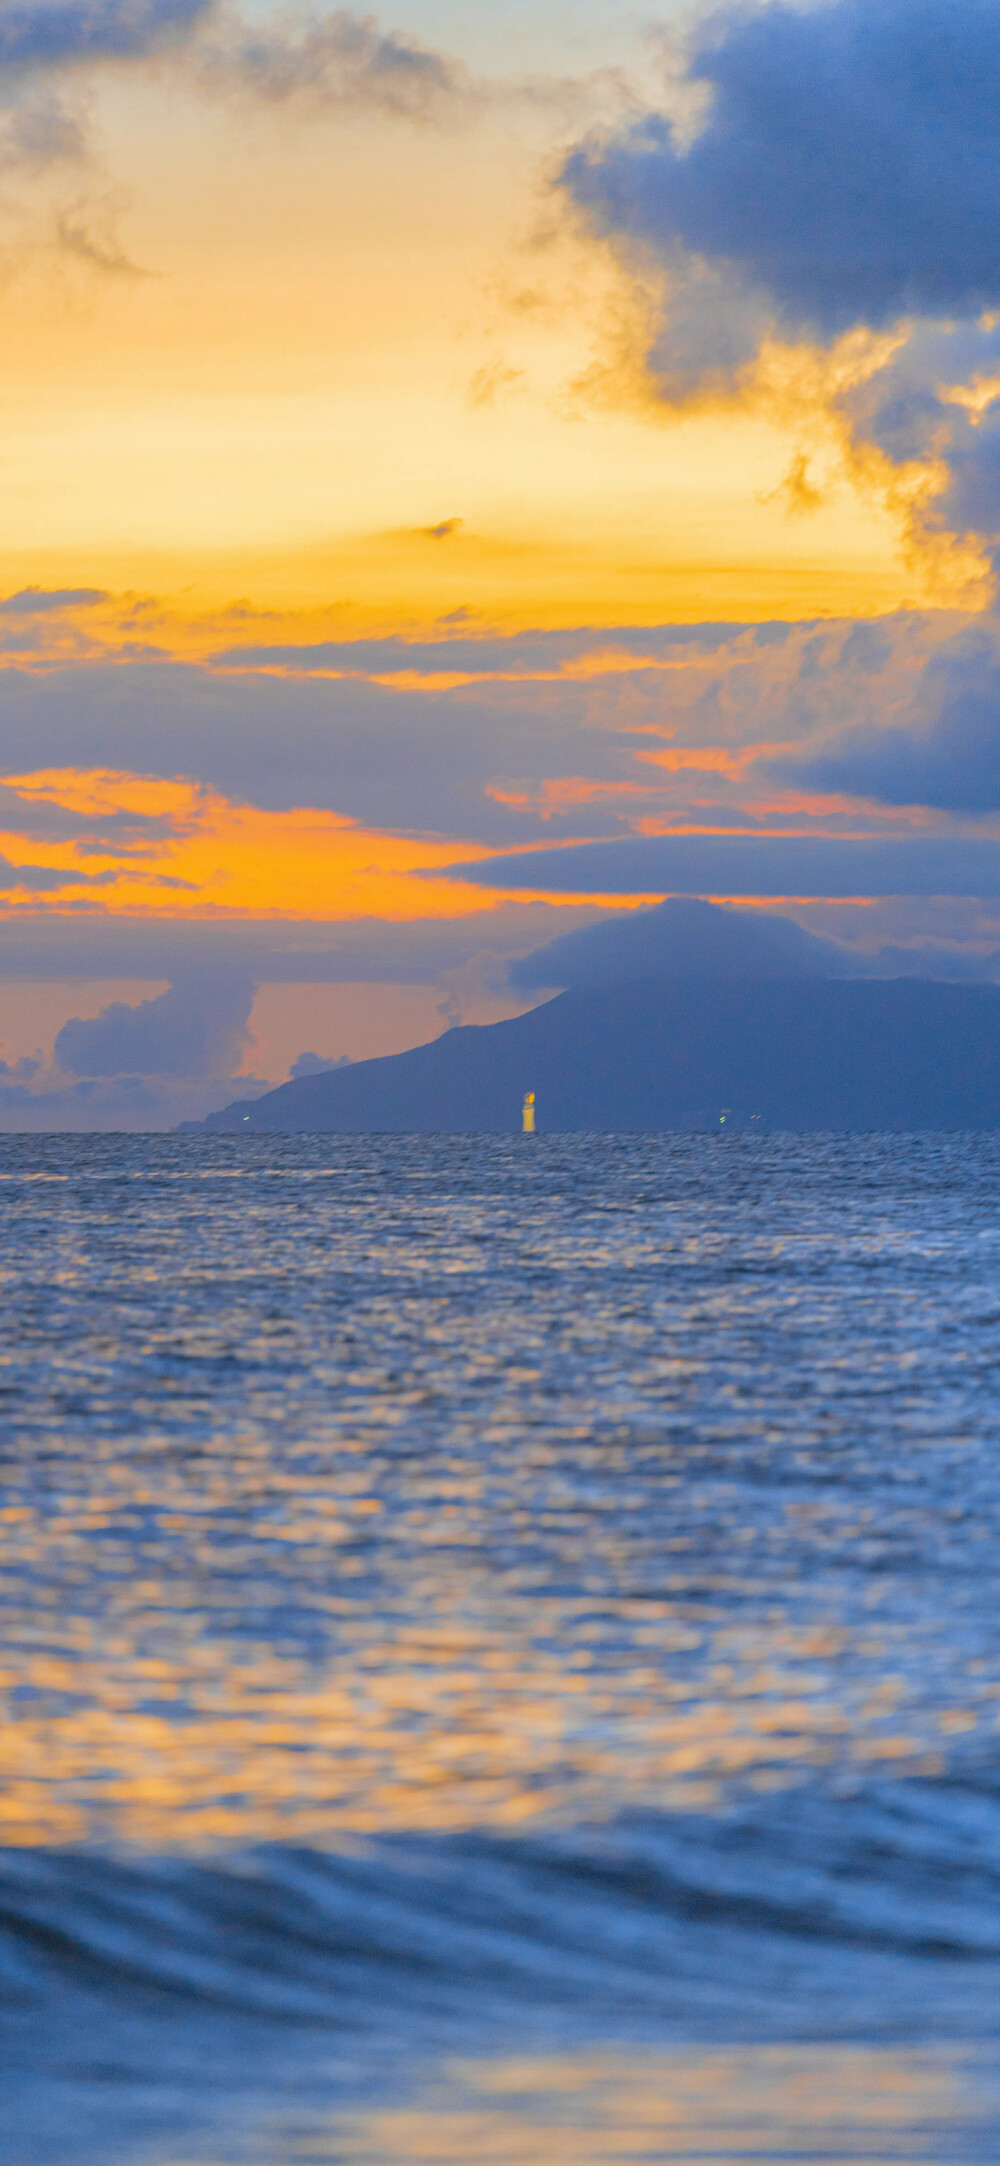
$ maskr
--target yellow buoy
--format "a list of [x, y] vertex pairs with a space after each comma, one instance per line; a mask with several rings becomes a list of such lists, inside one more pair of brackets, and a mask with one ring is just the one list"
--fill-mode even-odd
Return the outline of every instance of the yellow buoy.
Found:
[[531, 1091], [525, 1094], [522, 1109], [522, 1129], [524, 1134], [533, 1134], [535, 1130], [535, 1093]]

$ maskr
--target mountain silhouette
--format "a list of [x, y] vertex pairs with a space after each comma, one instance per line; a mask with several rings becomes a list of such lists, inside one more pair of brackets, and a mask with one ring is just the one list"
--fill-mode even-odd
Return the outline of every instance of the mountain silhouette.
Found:
[[560, 936], [511, 964], [508, 977], [514, 989], [558, 988], [569, 989], [622, 983], [650, 976], [749, 978], [853, 977], [872, 974], [870, 962], [845, 945], [807, 932], [797, 922], [775, 913], [716, 905], [695, 897], [670, 897], [659, 904], [614, 914], [600, 922]]
[[204, 1131], [462, 1132], [519, 1130], [524, 1092], [536, 1092], [538, 1130], [667, 1130], [750, 1123], [771, 1129], [979, 1129], [1000, 1127], [1000, 987], [919, 979], [759, 978], [748, 981], [657, 975], [617, 986], [574, 988], [515, 1019], [487, 1026], [460, 1026], [413, 1050], [288, 1082], [254, 1101], [238, 1101], [199, 1124]]

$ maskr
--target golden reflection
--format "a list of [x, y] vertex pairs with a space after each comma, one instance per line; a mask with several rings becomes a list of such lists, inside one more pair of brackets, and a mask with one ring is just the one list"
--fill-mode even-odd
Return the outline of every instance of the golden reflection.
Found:
[[898, 2161], [935, 2162], [953, 2158], [955, 2130], [979, 2122], [982, 2106], [959, 2056], [943, 2051], [880, 2050], [848, 2044], [570, 2054], [452, 2065], [412, 2102], [339, 2117], [334, 2126], [299, 2115], [295, 2132], [281, 2139], [282, 2166], [337, 2159], [345, 2166], [571, 2166], [612, 2166], [619, 2161], [698, 2161], [698, 2166], [722, 2166], [730, 2160], [822, 2160], [825, 2166], [885, 2166]]
[[[0, 1586], [7, 1612], [0, 1666], [0, 1842], [74, 1843], [90, 1835], [156, 1849], [227, 1842], [338, 1840], [342, 1834], [598, 1821], [628, 1809], [712, 1809], [732, 1787], [780, 1787], [818, 1769], [850, 1782], [879, 1771], [938, 1773], [953, 1738], [977, 1748], [996, 1739], [1000, 1688], [989, 1664], [954, 1673], [946, 1706], [929, 1701], [899, 1618], [860, 1611], [805, 1617], [785, 1543], [865, 1543], [869, 1524], [827, 1498], [739, 1528], [714, 1557], [688, 1532], [658, 1534], [654, 1567], [646, 1564], [643, 1488], [621, 1464], [610, 1511], [581, 1506], [558, 1449], [523, 1421], [544, 1367], [523, 1347], [492, 1407], [463, 1415], [439, 1460], [398, 1453], [423, 1390], [419, 1380], [343, 1367], [335, 1435], [320, 1424], [307, 1445], [276, 1458], [264, 1401], [201, 1453], [170, 1452], [155, 1431], [141, 1448], [100, 1445], [90, 1463], [55, 1452], [48, 1487], [9, 1484], [0, 1520]], [[207, 1359], [229, 1342], [207, 1326], [182, 1334], [184, 1355]], [[553, 1580], [521, 1539], [526, 1527], [558, 1563]], [[503, 1454], [516, 1438], [518, 1479], [508, 1481]], [[250, 1335], [240, 1343], [245, 1361], [270, 1348]], [[494, 1460], [477, 1465], [465, 1449], [471, 1435]], [[377, 1256], [386, 1269], [398, 1254], [388, 1236]], [[480, 1348], [469, 1372], [492, 1373]], [[181, 1384], [171, 1419], [186, 1420]]]
[[[580, 1598], [537, 1598], [529, 1636], [511, 1597], [486, 1624], [455, 1618], [447, 1575], [410, 1587], [410, 1615], [381, 1620], [349, 1596], [358, 1543], [372, 1541], [383, 1516], [377, 1499], [355, 1494], [307, 1511], [292, 1498], [257, 1524], [256, 1541], [340, 1559], [336, 1585], [321, 1602], [333, 1646], [318, 1663], [259, 1641], [229, 1641], [207, 1613], [199, 1578], [217, 1566], [208, 1524], [190, 1528], [185, 1573], [135, 1579], [112, 1590], [100, 1626], [70, 1615], [22, 1620], [0, 1675], [0, 1841], [73, 1843], [92, 1832], [152, 1848], [230, 1840], [317, 1839], [343, 1831], [521, 1826], [565, 1812], [597, 1819], [626, 1805], [710, 1807], [734, 1778], [761, 1787], [779, 1786], [810, 1767], [891, 1765], [932, 1771], [941, 1765], [917, 1733], [901, 1727], [896, 1689], [833, 1692], [822, 1660], [838, 1647], [838, 1634], [782, 1628], [694, 1630], [682, 1600], [616, 1605], [618, 1627], [635, 1633], [611, 1660]], [[103, 1500], [83, 1517], [61, 1560], [68, 1590], [74, 1580], [71, 1555], [112, 1523]], [[449, 1520], [448, 1541], [472, 1547], [457, 1511]], [[161, 1512], [159, 1526], [181, 1531], [185, 1515]]]

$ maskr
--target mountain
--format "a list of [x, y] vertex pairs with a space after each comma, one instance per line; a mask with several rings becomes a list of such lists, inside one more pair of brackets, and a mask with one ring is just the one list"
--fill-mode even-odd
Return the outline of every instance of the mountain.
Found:
[[510, 964], [509, 983], [516, 989], [597, 987], [656, 976], [717, 977], [746, 979], [857, 976], [874, 974], [867, 959], [845, 945], [807, 932], [797, 923], [775, 913], [716, 905], [694, 897], [669, 897], [660, 904], [620, 913], [557, 938]]
[[462, 1132], [518, 1130], [523, 1092], [536, 1091], [539, 1130], [665, 1130], [717, 1125], [723, 1109], [734, 1124], [753, 1122], [772, 1129], [975, 1129], [1000, 1127], [1000, 987], [914, 979], [757, 979], [750, 982], [660, 976], [618, 986], [572, 989], [513, 1021], [452, 1029], [430, 1045], [289, 1082], [252, 1102], [237, 1102], [199, 1124], [204, 1131]]
[[514, 990], [583, 988], [625, 983], [642, 977], [667, 976], [733, 979], [920, 976], [964, 982], [995, 982], [1000, 974], [1000, 953], [949, 949], [940, 943], [864, 950], [808, 932], [796, 922], [771, 911], [712, 904], [694, 897], [671, 897], [658, 904], [614, 915], [556, 938], [510, 964], [507, 981]]

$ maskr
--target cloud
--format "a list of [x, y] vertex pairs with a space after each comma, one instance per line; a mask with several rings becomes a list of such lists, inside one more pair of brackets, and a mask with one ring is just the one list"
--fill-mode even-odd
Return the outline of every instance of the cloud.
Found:
[[35, 0], [35, 4], [18, 4], [16, 0], [0, 10], [0, 69], [19, 72], [58, 69], [95, 61], [144, 58], [172, 42], [185, 39], [207, 10], [212, 0]]
[[94, 1019], [71, 1018], [60, 1030], [53, 1050], [62, 1070], [83, 1077], [147, 1076], [194, 1077], [231, 1075], [238, 1067], [246, 1046], [254, 989], [251, 979], [235, 973], [208, 972], [194, 975], [160, 995], [133, 1006], [119, 1002], [111, 1003]]
[[652, 975], [722, 979], [750, 979], [919, 975], [953, 980], [994, 982], [1000, 974], [1000, 951], [948, 950], [939, 943], [916, 941], [911, 946], [886, 945], [866, 951], [841, 940], [816, 937], [789, 918], [758, 910], [749, 912], [687, 898], [670, 898], [660, 905], [610, 917], [559, 937], [511, 964], [507, 980], [514, 989], [585, 988], [624, 983]]
[[[722, 621], [713, 623], [599, 627], [583, 626], [554, 631], [529, 629], [511, 634], [455, 633], [444, 639], [406, 638], [395, 634], [361, 639], [231, 646], [212, 657], [221, 666], [275, 667], [301, 671], [348, 672], [378, 676], [394, 674], [510, 675], [555, 672], [591, 654], [657, 660], [683, 646], [711, 654], [736, 637], [760, 638], [762, 645], [792, 632], [791, 625], [751, 627]], [[439, 537], [446, 528], [420, 530]]]
[[337, 9], [322, 16], [300, 19], [277, 15], [255, 25], [231, 17], [223, 32], [204, 44], [197, 61], [202, 82], [214, 90], [241, 91], [268, 105], [304, 104], [322, 112], [376, 112], [388, 118], [437, 123], [476, 94], [472, 77], [461, 63], [400, 32], [383, 30], [374, 17]]
[[[52, 1082], [0, 1078], [0, 1133], [168, 1132], [187, 1121], [199, 1121], [231, 1100], [234, 1079], [147, 1077], [133, 1074], [106, 1078], [63, 1079]], [[240, 1075], [240, 1096], [249, 1101], [274, 1086], [265, 1080]]]
[[[570, 634], [460, 635], [424, 642], [333, 642], [336, 661], [413, 671], [416, 654], [432, 671], [454, 653], [497, 674], [454, 690], [378, 684], [347, 673], [336, 677], [171, 665], [0, 672], [0, 712], [10, 783], [0, 794], [0, 849], [20, 858], [14, 834], [77, 845], [77, 854], [105, 849], [121, 871], [112, 906], [161, 910], [172, 898], [151, 892], [158, 871], [193, 880], [183, 908], [211, 917], [220, 905], [219, 852], [230, 835], [240, 876], [225, 892], [243, 909], [338, 913], [345, 891], [337, 866], [345, 849], [368, 883], [352, 903], [374, 914], [390, 906], [369, 862], [387, 836], [447, 838], [462, 862], [476, 843], [507, 850], [521, 843], [573, 843], [631, 835], [653, 858], [615, 856], [600, 872], [567, 850], [479, 864], [475, 884], [575, 894], [815, 895], [871, 893], [982, 893], [982, 866], [952, 858], [931, 877], [910, 859], [871, 857], [847, 880], [843, 830], [887, 839], [901, 828], [889, 791], [846, 824], [842, 805], [817, 802], [832, 778], [805, 782], [791, 764], [836, 756], [891, 728], [919, 740], [961, 693], [982, 695], [1000, 658], [989, 622], [944, 616], [799, 626], [652, 628], [627, 636], [578, 628]], [[359, 936], [303, 929], [302, 944], [320, 958], [303, 976], [439, 978], [488, 942], [468, 933], [415, 934], [412, 956], [396, 932]], [[419, 914], [451, 906], [411, 876], [400, 905]], [[359, 823], [345, 842], [312, 807]], [[977, 809], [959, 780], [941, 809]], [[289, 928], [264, 943], [288, 957], [300, 936]], [[278, 865], [273, 814], [289, 811]], [[267, 852], [266, 887], [254, 869], [250, 844]], [[316, 860], [308, 880], [300, 868], [304, 837]], [[171, 955], [144, 975], [173, 980]], [[757, 855], [733, 857], [740, 830]], [[422, 838], [406, 862], [428, 864]], [[46, 867], [63, 849], [38, 848]], [[454, 889], [456, 916], [470, 903]]]
[[8, 0], [0, 12], [0, 82], [95, 65], [145, 61], [173, 48], [181, 53], [188, 80], [213, 94], [241, 95], [260, 105], [351, 117], [362, 112], [394, 120], [435, 124], [497, 104], [523, 103], [577, 114], [596, 103], [620, 105], [630, 93], [618, 71], [603, 68], [583, 78], [536, 76], [497, 80], [476, 76], [460, 59], [431, 47], [407, 31], [383, 28], [375, 16], [340, 7], [321, 13], [297, 7], [246, 15], [208, 0], [20, 0]]
[[[770, 342], [831, 344], [851, 333], [854, 357], [816, 379], [815, 399], [837, 426], [853, 476], [881, 492], [939, 576], [944, 538], [958, 535], [991, 560], [1000, 556], [1000, 359], [1000, 163], [995, 119], [1000, 106], [1000, 11], [995, 0], [841, 0], [806, 8], [774, 0], [772, 5], [727, 7], [696, 29], [688, 45], [682, 89], [703, 99], [702, 125], [696, 133], [665, 111], [649, 112], [578, 144], [564, 162], [558, 183], [587, 221], [633, 263], [657, 266], [663, 301], [646, 350], [650, 377], [668, 399], [751, 388], [752, 368]], [[815, 500], [802, 453], [778, 495], [790, 514], [811, 509]], [[759, 377], [757, 395], [781, 398], [781, 366], [774, 380]], [[976, 389], [992, 376], [995, 390], [977, 405]], [[879, 346], [874, 335], [889, 333], [894, 349]]]
[[231, 12], [212, 22], [191, 48], [190, 67], [198, 84], [212, 94], [241, 97], [258, 105], [321, 118], [330, 114], [349, 119], [364, 114], [420, 125], [443, 126], [498, 108], [532, 108], [578, 122], [586, 112], [618, 110], [631, 99], [630, 87], [620, 70], [604, 67], [580, 77], [537, 74], [509, 77], [478, 76], [461, 59], [429, 46], [409, 32], [384, 28], [374, 16], [338, 7], [323, 14], [284, 10], [253, 21]]
[[[368, 825], [414, 833], [514, 841], [540, 832], [540, 816], [488, 792], [576, 770], [581, 754], [580, 696], [573, 688], [564, 704], [546, 707], [532, 694], [483, 702], [452, 694], [396, 690], [347, 678], [337, 683], [247, 674], [223, 676], [188, 665], [119, 665], [53, 671], [41, 677], [0, 670], [0, 710], [5, 768], [12, 776], [40, 766], [55, 769], [89, 767], [173, 777], [186, 774], [219, 790], [230, 800], [246, 800], [271, 809], [326, 805]], [[632, 768], [632, 747], [606, 727], [587, 734], [590, 775], [615, 780]], [[598, 824], [613, 832], [619, 821], [597, 810]], [[632, 773], [637, 793], [644, 778]]]
[[496, 983], [503, 983], [503, 961], [551, 938], [553, 930], [588, 922], [600, 913], [591, 905], [555, 907], [546, 902], [511, 902], [469, 917], [388, 922], [375, 917], [338, 923], [268, 919], [176, 920], [159, 917], [36, 915], [21, 913], [5, 922], [0, 952], [0, 979], [72, 978], [186, 982], [215, 975], [275, 984], [386, 983], [429, 984], [465, 966], [489, 946], [502, 961]]
[[840, 796], [852, 796], [891, 806], [918, 805], [952, 813], [982, 815], [1000, 811], [1000, 661], [985, 654], [965, 661], [944, 659], [930, 674], [929, 690], [941, 699], [938, 713], [922, 726], [851, 730], [805, 757], [788, 757], [761, 762], [755, 769], [784, 787]]
[[[0, 168], [31, 177], [69, 160], [93, 168], [101, 164], [91, 143], [87, 105], [65, 88], [67, 78], [125, 64], [138, 68], [172, 53], [186, 87], [214, 96], [239, 96], [261, 107], [290, 108], [302, 115], [353, 117], [359, 113], [439, 126], [500, 99], [557, 100], [579, 114], [593, 98], [593, 85], [528, 83], [497, 86], [475, 78], [463, 64], [404, 33], [382, 29], [373, 17], [338, 8], [321, 15], [280, 11], [250, 20], [209, 0], [20, 0], [0, 7]], [[103, 276], [134, 277], [149, 274], [133, 263], [110, 230], [106, 205], [57, 207], [44, 241], [33, 233], [30, 246], [55, 247], [61, 256]]]
[[339, 1067], [350, 1065], [350, 1057], [346, 1055], [336, 1057], [319, 1055], [309, 1050], [300, 1053], [292, 1063], [289, 1072], [289, 1080], [297, 1080], [304, 1076], [330, 1072]]
[[807, 515], [819, 509], [825, 501], [824, 491], [809, 480], [809, 459], [807, 454], [799, 453], [794, 456], [782, 481], [774, 490], [764, 493], [759, 500], [764, 503], [776, 503], [782, 506], [788, 515], [794, 517]]
[[83, 200], [57, 213], [55, 220], [55, 239], [60, 251], [102, 275], [133, 280], [145, 278], [152, 275], [133, 261], [118, 243], [115, 234], [115, 204]]
[[100, 167], [91, 145], [86, 97], [66, 88], [66, 78], [101, 66], [143, 62], [190, 39], [213, 0], [9, 0], [0, 10], [0, 170], [21, 175], [23, 203], [5, 195], [2, 210], [6, 227], [12, 217], [17, 235], [15, 261], [40, 250], [73, 261], [100, 275], [141, 276], [113, 236], [113, 198], [53, 207], [42, 195], [40, 228], [38, 207], [31, 214], [32, 182], [59, 166]]
[[37, 175], [58, 164], [83, 161], [87, 151], [86, 133], [80, 117], [68, 109], [65, 103], [48, 89], [35, 89], [28, 94], [16, 82], [5, 81], [0, 72], [0, 169]]
[[72, 869], [30, 864], [16, 864], [0, 855], [0, 891], [7, 892], [25, 891], [44, 893], [81, 887], [95, 887], [108, 885], [115, 877], [114, 873], [88, 874]]
[[574, 845], [556, 850], [531, 850], [450, 868], [448, 875], [500, 889], [527, 889], [552, 893], [732, 895], [790, 897], [928, 895], [1000, 896], [1000, 842], [946, 838], [843, 840], [821, 835], [774, 837], [680, 834]]
[[784, 331], [828, 337], [860, 323], [880, 328], [903, 316], [972, 315], [1000, 300], [1000, 174], [996, 117], [1000, 104], [1000, 22], [995, 0], [843, 0], [806, 9], [779, 4], [726, 9], [696, 31], [687, 58], [686, 81], [710, 99], [704, 124], [693, 140], [655, 111], [573, 151], [562, 168], [562, 184], [602, 230], [640, 241], [669, 262], [681, 254], [727, 268], [732, 285], [761, 296]]
[[560, 936], [546, 946], [513, 963], [508, 982], [518, 990], [548, 987], [581, 988], [611, 984], [657, 974], [721, 978], [835, 976], [856, 974], [860, 962], [856, 952], [806, 932], [790, 920], [769, 914], [741, 912], [690, 898], [671, 898], [663, 903]]
[[148, 851], [177, 833], [176, 818], [127, 810], [110, 811], [89, 815], [39, 795], [27, 794], [0, 783], [0, 831], [5, 835], [20, 835], [45, 842], [75, 843], [83, 849], [124, 855]]
[[925, 546], [954, 533], [971, 540], [995, 560], [1000, 542], [1000, 323], [989, 316], [972, 324], [918, 324], [886, 364], [841, 394], [834, 404], [857, 450], [874, 449], [903, 474], [912, 469], [917, 482], [905, 507], [911, 534]]
[[110, 598], [105, 590], [87, 587], [75, 588], [43, 589], [35, 585], [19, 590], [0, 601], [0, 614], [33, 616], [83, 607], [88, 608], [107, 602]]
[[[422, 642], [387, 638], [227, 651], [224, 666], [105, 663], [33, 671], [0, 669], [0, 742], [12, 789], [20, 794], [26, 772], [44, 768], [51, 784], [30, 786], [39, 824], [18, 797], [7, 801], [14, 830], [72, 838], [78, 821], [89, 822], [88, 839], [114, 842], [115, 792], [100, 791], [108, 807], [59, 808], [58, 771], [86, 769], [194, 782], [220, 792], [230, 805], [327, 808], [372, 829], [450, 838], [497, 847], [544, 839], [611, 837], [653, 818], [672, 828], [760, 824], [752, 799], [775, 785], [758, 770], [749, 789], [741, 778], [754, 755], [828, 746], [846, 723], [868, 730], [932, 719], [953, 683], [942, 678], [925, 698], [921, 688], [956, 619], [904, 618], [861, 624], [664, 627], [456, 637]], [[161, 803], [140, 790], [120, 800], [119, 842], [134, 850], [163, 833], [141, 821], [161, 814]], [[365, 681], [366, 672], [461, 676], [463, 669], [482, 678], [452, 689]], [[792, 816], [793, 808], [767, 812], [769, 829]], [[149, 804], [129, 830], [128, 803]]]
[[788, 759], [769, 763], [766, 771], [782, 784], [826, 793], [859, 797], [890, 805], [920, 805], [958, 813], [986, 814], [1000, 810], [1000, 676], [997, 672], [992, 693], [966, 693], [949, 704], [931, 730], [921, 736], [902, 730], [852, 734], [833, 750], [805, 760]]

